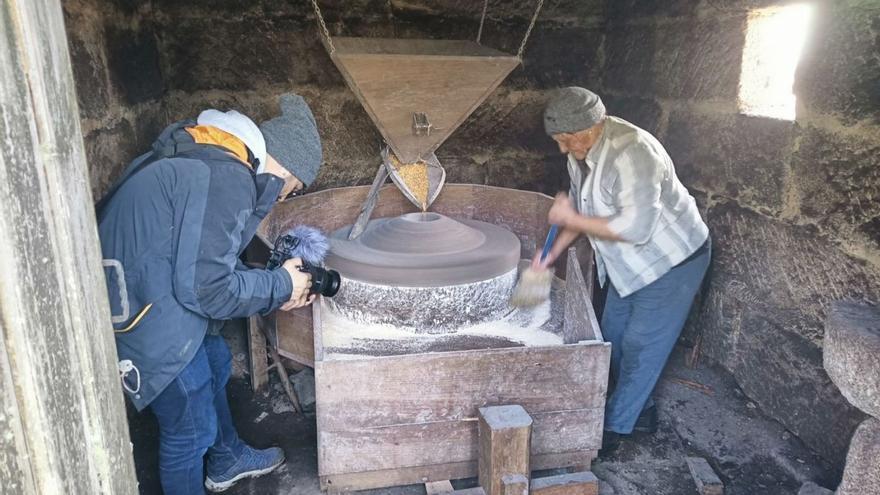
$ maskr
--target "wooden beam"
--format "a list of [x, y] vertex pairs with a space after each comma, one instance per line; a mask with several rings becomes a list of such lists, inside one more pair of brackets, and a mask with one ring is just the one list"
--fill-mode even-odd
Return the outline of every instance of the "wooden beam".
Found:
[[521, 475], [527, 479], [530, 474], [531, 429], [533, 420], [519, 404], [479, 408], [479, 483], [488, 495], [504, 495], [502, 480], [504, 476]]
[[708, 463], [705, 458], [695, 457], [687, 457], [686, 462], [696, 485], [697, 491], [700, 495], [722, 495], [724, 491], [724, 486], [722, 482]]
[[256, 315], [248, 318], [247, 321], [249, 365], [249, 372], [251, 380], [252, 391], [257, 392], [266, 391], [266, 387], [269, 379], [268, 368], [268, 356], [266, 342], [266, 338], [260, 326], [260, 316]]
[[0, 272], [4, 275], [0, 290], [0, 445], [0, 492], [25, 495], [65, 493], [88, 494], [136, 494], [138, 490], [117, 366], [117, 359], [91, 193], [60, 0], [7, 0], [0, 4], [0, 212]]
[[598, 479], [589, 471], [575, 473], [534, 479], [532, 482], [531, 495], [597, 495], [599, 490]]

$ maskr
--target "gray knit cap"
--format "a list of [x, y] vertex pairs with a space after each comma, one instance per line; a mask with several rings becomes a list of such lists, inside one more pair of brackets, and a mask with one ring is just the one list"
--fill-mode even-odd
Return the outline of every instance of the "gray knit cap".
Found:
[[259, 126], [265, 140], [267, 152], [275, 158], [282, 166], [293, 174], [307, 186], [314, 181], [322, 164], [322, 151], [320, 138], [314, 117], [308, 105], [301, 96], [291, 93], [286, 93], [279, 98], [281, 111], [281, 115], [264, 122]]
[[606, 109], [600, 97], [596, 94], [586, 89], [579, 87], [568, 87], [557, 90], [553, 95], [544, 112], [544, 124], [546, 133], [551, 136], [564, 133], [573, 133], [589, 129], [603, 120], [606, 115]]

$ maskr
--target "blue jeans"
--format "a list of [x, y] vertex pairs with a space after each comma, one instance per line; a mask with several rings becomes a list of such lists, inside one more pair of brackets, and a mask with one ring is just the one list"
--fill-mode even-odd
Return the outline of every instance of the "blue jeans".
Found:
[[654, 282], [625, 297], [620, 297], [613, 285], [609, 286], [602, 322], [603, 335], [612, 345], [611, 374], [617, 384], [607, 401], [605, 416], [605, 429], [622, 434], [630, 434], [641, 412], [653, 404], [651, 395], [686, 321], [695, 297], [700, 288], [711, 257], [711, 241], [707, 240], [694, 254]]
[[231, 372], [231, 354], [223, 338], [217, 335], [207, 335], [193, 359], [151, 404], [151, 408], [158, 420], [160, 433], [159, 461], [160, 479], [165, 495], [204, 495], [204, 457], [207, 451], [209, 464], [223, 472], [225, 466], [233, 466], [245, 446], [238, 436], [232, 421], [225, 388]]

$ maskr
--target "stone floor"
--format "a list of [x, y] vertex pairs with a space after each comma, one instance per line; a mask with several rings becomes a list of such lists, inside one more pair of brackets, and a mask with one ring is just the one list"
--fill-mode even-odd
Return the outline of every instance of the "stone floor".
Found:
[[[839, 473], [807, 450], [802, 443], [779, 424], [766, 418], [741, 393], [729, 375], [714, 367], [703, 365], [693, 371], [683, 364], [683, 349], [677, 349], [657, 389], [656, 398], [660, 411], [661, 429], [654, 435], [627, 439], [613, 456], [595, 462], [592, 469], [602, 482], [602, 493], [622, 495], [687, 495], [697, 493], [685, 463], [686, 456], [705, 457], [725, 484], [727, 495], [795, 495], [803, 482], [812, 480], [823, 486], [834, 487], [839, 480]], [[276, 472], [263, 478], [243, 482], [227, 492], [231, 495], [318, 494], [315, 417], [298, 415], [293, 412], [277, 381], [273, 381], [269, 396], [253, 396], [246, 378], [235, 378], [228, 387], [232, 410], [242, 437], [255, 446], [281, 445], [287, 453], [288, 462]], [[157, 431], [154, 418], [147, 413], [130, 417], [137, 469], [142, 494], [159, 494], [157, 475]], [[394, 495], [425, 494], [424, 486], [411, 486], [363, 492], [372, 495]], [[458, 489], [475, 485], [473, 479], [453, 482]], [[237, 370], [242, 370], [243, 355], [236, 351]]]

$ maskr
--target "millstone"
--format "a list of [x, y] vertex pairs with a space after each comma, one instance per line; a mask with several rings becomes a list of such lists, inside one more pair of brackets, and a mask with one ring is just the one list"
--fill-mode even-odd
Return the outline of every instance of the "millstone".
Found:
[[826, 320], [823, 359], [825, 369], [830, 377], [850, 403], [875, 418], [880, 418], [880, 350], [880, 308], [873, 306], [846, 301], [841, 301], [834, 304]]
[[328, 301], [331, 309], [354, 321], [388, 324], [412, 329], [417, 332], [442, 333], [466, 325], [497, 318], [507, 310], [509, 295], [516, 281], [520, 249], [519, 239], [508, 230], [488, 223], [470, 220], [457, 220], [435, 213], [412, 213], [396, 217], [375, 219], [369, 222], [363, 234], [353, 241], [347, 240], [348, 226], [331, 234], [331, 249], [326, 260], [327, 266], [339, 271], [344, 280], [338, 295]]

